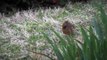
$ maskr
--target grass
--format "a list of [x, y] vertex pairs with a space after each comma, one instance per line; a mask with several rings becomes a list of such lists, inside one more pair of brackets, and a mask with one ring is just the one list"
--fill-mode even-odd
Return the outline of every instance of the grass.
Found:
[[[51, 8], [47, 9], [43, 10], [43, 9], [36, 10], [35, 12], [30, 11], [17, 12], [14, 16], [8, 17], [3, 16], [0, 20], [0, 45], [1, 43], [0, 52], [0, 57], [3, 57], [3, 60], [18, 60], [17, 59], [21, 60], [28, 59], [28, 60], [32, 59], [37, 60], [41, 60], [45, 59], [47, 60], [54, 59], [52, 60], [59, 58], [57, 59], [64, 60], [64, 59], [67, 60], [73, 59], [71, 60], [80, 59], [84, 59], [80, 57], [85, 57], [79, 54], [83, 54], [82, 50], [81, 52], [83, 46], [85, 47], [85, 45], [82, 45], [81, 44], [77, 39], [69, 37], [70, 36], [65, 37], [62, 32], [61, 29], [61, 25], [64, 21], [68, 20], [71, 22], [73, 22], [77, 29], [79, 29], [81, 28], [78, 28], [79, 23], [81, 25], [83, 24], [84, 26], [84, 22], [90, 21], [94, 15], [95, 12], [96, 14], [96, 9], [89, 4], [84, 4], [78, 3], [73, 5], [69, 4], [66, 7], [62, 8], [58, 7], [60, 8], [49, 9]], [[84, 34], [86, 32], [88, 33], [84, 36], [90, 35], [93, 29], [94, 28], [90, 28], [90, 29], [88, 32], [82, 28], [81, 29]], [[52, 47], [54, 47], [56, 52], [56, 56], [52, 49]], [[54, 29], [53, 32], [51, 31], [52, 27]], [[44, 38], [44, 36], [42, 33], [42, 31], [45, 35], [46, 34]], [[49, 38], [48, 43], [46, 38]], [[95, 28], [99, 29], [101, 28], [97, 27]], [[49, 43], [53, 44], [51, 45], [51, 47]], [[89, 53], [84, 53], [86, 55]], [[8, 57], [5, 59], [4, 58], [4, 57]], [[95, 24], [95, 23], [96, 22], [92, 23]], [[85, 24], [86, 26], [88, 25], [86, 24]], [[93, 36], [93, 35], [91, 36], [92, 38]], [[77, 56], [77, 58], [74, 57]], [[69, 43], [72, 42], [74, 43]], [[99, 32], [98, 34], [100, 34]], [[85, 39], [87, 39], [86, 37]], [[90, 39], [89, 37], [88, 39]], [[69, 55], [68, 53], [69, 51]], [[71, 47], [73, 48], [70, 48]], [[87, 49], [86, 50], [87, 52]], [[70, 57], [71, 56], [73, 57]], [[47, 57], [49, 58], [46, 58]]]
[[[103, 8], [102, 5], [97, 5], [97, 9], [99, 13], [96, 15], [96, 17], [95, 16], [93, 21], [92, 19], [92, 24], [89, 28], [85, 28], [81, 26], [80, 27], [81, 33], [83, 34], [81, 34], [83, 39], [83, 43], [78, 42], [74, 37], [70, 36], [66, 36], [64, 37], [54, 30], [52, 28], [52, 32], [54, 32], [54, 33], [57, 37], [60, 42], [58, 43], [54, 42], [54, 40], [49, 37], [48, 36], [47, 34], [43, 33], [47, 40], [51, 45], [56, 55], [58, 60], [107, 60], [107, 56], [106, 58], [107, 54], [106, 55], [107, 51], [107, 33], [106, 35], [107, 31], [107, 22], [106, 24], [107, 20], [107, 16], [106, 13]], [[95, 18], [98, 17], [100, 19]]]

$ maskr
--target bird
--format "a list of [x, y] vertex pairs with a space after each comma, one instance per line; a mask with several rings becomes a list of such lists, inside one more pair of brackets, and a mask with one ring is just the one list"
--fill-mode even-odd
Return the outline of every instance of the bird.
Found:
[[63, 34], [68, 35], [73, 35], [74, 33], [74, 25], [68, 21], [64, 21], [64, 23], [62, 25], [62, 30]]

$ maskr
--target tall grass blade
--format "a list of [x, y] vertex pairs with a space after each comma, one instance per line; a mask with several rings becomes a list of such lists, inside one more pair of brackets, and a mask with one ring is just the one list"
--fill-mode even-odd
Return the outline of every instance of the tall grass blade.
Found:
[[43, 33], [44, 36], [51, 45], [52, 46], [55, 53], [58, 59], [59, 60], [64, 60], [64, 59], [60, 51], [55, 43], [53, 43], [53, 41], [49, 38], [47, 34]]

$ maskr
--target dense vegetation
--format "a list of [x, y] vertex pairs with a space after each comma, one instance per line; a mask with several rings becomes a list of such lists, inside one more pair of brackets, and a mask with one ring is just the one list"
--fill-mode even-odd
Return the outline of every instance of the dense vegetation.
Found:
[[99, 13], [96, 14], [96, 16], [94, 16], [92, 21], [91, 23], [93, 24], [88, 27], [90, 28], [85, 28], [81, 26], [80, 25], [81, 34], [83, 38], [83, 40], [82, 38], [83, 42], [79, 42], [81, 41], [75, 39], [74, 37], [70, 36], [62, 37], [59, 33], [52, 29], [52, 30], [58, 38], [58, 40], [61, 42], [57, 44], [54, 40], [55, 39], [50, 39], [52, 38], [48, 37], [48, 35], [44, 33], [44, 35], [47, 39], [48, 41], [51, 45], [58, 59], [59, 60], [107, 60], [107, 56], [106, 58], [107, 54], [106, 55], [107, 51], [107, 17], [106, 13], [103, 8], [103, 6], [98, 4], [97, 7], [96, 7]]
[[[0, 60], [56, 60], [54, 59], [59, 60], [107, 60], [107, 37], [107, 24], [106, 5], [102, 4], [99, 3], [98, 5], [92, 4], [94, 5], [88, 4], [77, 3], [73, 4], [67, 4], [67, 6], [62, 8], [59, 8], [61, 7], [50, 9], [52, 8], [46, 9], [41, 9], [41, 8], [32, 12], [31, 10], [18, 12], [14, 15], [10, 17], [7, 17], [0, 15]], [[67, 20], [74, 23], [76, 29], [75, 35], [72, 36], [63, 34], [61, 28], [63, 22], [65, 21]], [[17, 10], [18, 8], [15, 7], [17, 5], [13, 5], [10, 0], [3, 0], [1, 0], [6, 2], [12, 7], [13, 11], [16, 11], [13, 8], [14, 6]], [[41, 4], [44, 2], [49, 1], [47, 0], [43, 0]], [[22, 1], [26, 3], [26, 0], [20, 0], [18, 1]], [[11, 10], [10, 6], [9, 8], [7, 8]], [[82, 37], [80, 38], [76, 39], [78, 38], [76, 37]], [[31, 7], [32, 7], [32, 5], [28, 6]], [[21, 8], [18, 10], [22, 9], [24, 8]], [[13, 1], [14, 2], [16, 1], [13, 0]], [[9, 1], [11, 2], [9, 3], [8, 3]], [[18, 4], [17, 3], [13, 3], [16, 4]], [[54, 1], [56, 0], [51, 0]], [[40, 2], [42, 1], [37, 1]], [[52, 4], [54, 5], [53, 2]], [[5, 10], [4, 8], [3, 10]]]

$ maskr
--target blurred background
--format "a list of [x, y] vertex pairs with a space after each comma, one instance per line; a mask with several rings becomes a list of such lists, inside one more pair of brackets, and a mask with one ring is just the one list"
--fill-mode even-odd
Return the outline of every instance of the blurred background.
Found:
[[33, 9], [37, 9], [41, 7], [43, 8], [52, 7], [50, 8], [57, 7], [58, 6], [63, 7], [69, 2], [73, 3], [71, 4], [78, 2], [86, 3], [92, 1], [90, 0], [0, 0], [0, 13], [9, 14], [10, 12], [14, 12], [24, 10]]

